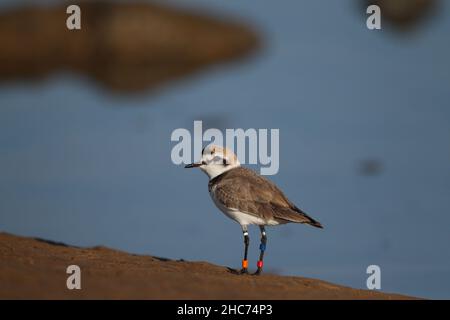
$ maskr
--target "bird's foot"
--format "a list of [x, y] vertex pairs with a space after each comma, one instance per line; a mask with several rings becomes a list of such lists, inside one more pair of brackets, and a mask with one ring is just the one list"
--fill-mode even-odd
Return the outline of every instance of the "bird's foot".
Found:
[[242, 268], [239, 272], [239, 274], [248, 274], [249, 273], [247, 268]]
[[262, 268], [258, 268], [252, 275], [258, 276], [262, 274]]
[[228, 268], [228, 271], [233, 274], [238, 275], [244, 275], [249, 274], [248, 270], [247, 268], [243, 268], [239, 270], [234, 269], [230, 268]]

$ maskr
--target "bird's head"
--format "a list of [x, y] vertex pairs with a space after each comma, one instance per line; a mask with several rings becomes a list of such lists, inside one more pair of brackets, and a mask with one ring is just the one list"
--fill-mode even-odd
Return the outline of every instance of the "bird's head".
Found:
[[185, 166], [185, 168], [191, 168], [198, 167], [209, 176], [210, 180], [211, 179], [229, 170], [240, 166], [237, 156], [230, 150], [226, 148], [215, 145], [209, 145], [202, 149], [202, 156], [200, 162], [190, 164]]

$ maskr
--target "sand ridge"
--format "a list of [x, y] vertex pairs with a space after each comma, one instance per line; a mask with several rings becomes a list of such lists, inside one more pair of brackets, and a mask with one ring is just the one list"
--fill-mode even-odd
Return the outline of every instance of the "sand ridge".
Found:
[[[355, 289], [319, 280], [299, 277], [264, 274], [260, 277], [233, 275], [227, 267], [219, 266], [206, 262], [194, 262], [131, 254], [103, 247], [83, 248], [74, 247], [51, 241], [16, 236], [0, 232], [0, 299], [277, 299], [410, 299], [410, 297], [374, 291]], [[67, 277], [66, 268], [74, 264], [81, 267], [81, 290], [68, 290], [66, 286]]]

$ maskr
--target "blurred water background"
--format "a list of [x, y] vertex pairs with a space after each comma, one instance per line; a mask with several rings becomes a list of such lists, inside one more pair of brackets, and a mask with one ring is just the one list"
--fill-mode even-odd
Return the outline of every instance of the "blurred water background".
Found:
[[[382, 290], [430, 298], [450, 298], [450, 169], [450, 10], [450, 3], [442, 2], [438, 13], [411, 32], [402, 33], [391, 30], [370, 31], [366, 28], [364, 11], [353, 1], [310, 1], [192, 0], [181, 5], [246, 19], [262, 33], [265, 47], [258, 55], [241, 63], [217, 67], [174, 83], [158, 91], [133, 95], [112, 93], [80, 75], [60, 72], [38, 83], [16, 81], [0, 84], [0, 230], [15, 234], [52, 239], [80, 246], [104, 245], [136, 253], [191, 260], [201, 260], [233, 267], [239, 267], [243, 244], [240, 227], [217, 210], [207, 193], [207, 177], [200, 172], [172, 164], [170, 135], [175, 128], [193, 129], [193, 120], [203, 120], [206, 127], [229, 128], [280, 128], [280, 172], [270, 178], [282, 188], [290, 199], [325, 225], [324, 230], [293, 224], [268, 229], [267, 269], [272, 272], [318, 278], [358, 288], [365, 288], [367, 265], [378, 264], [382, 271]], [[255, 227], [251, 232], [251, 265], [256, 264], [259, 236]], [[20, 1], [1, 1], [1, 8], [7, 8], [26, 2]]]

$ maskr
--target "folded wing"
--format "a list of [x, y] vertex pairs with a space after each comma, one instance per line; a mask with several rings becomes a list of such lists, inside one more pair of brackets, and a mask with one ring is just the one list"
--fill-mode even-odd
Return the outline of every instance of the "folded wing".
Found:
[[266, 221], [275, 220], [280, 223], [286, 223], [290, 222], [299, 223], [305, 223], [322, 229], [321, 224], [312, 218], [288, 200], [287, 198], [277, 186], [269, 180], [257, 174], [253, 171], [246, 168], [240, 167], [231, 170], [217, 177], [215, 192], [215, 197], [227, 207], [237, 209], [242, 212], [262, 218]]

